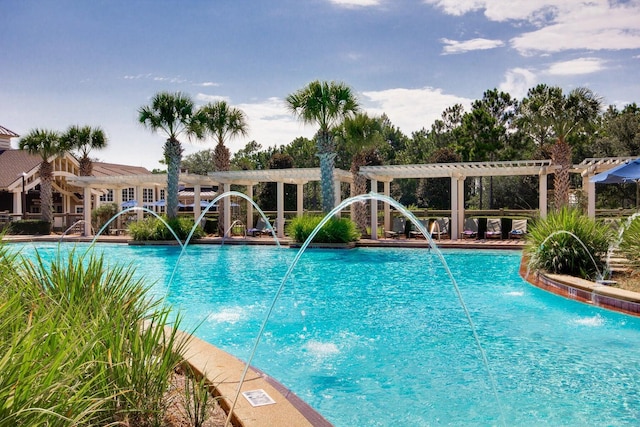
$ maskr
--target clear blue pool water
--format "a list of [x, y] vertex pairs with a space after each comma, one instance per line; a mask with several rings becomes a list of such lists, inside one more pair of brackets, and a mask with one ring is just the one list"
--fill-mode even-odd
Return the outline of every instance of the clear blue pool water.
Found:
[[[532, 287], [517, 276], [520, 252], [451, 250], [443, 253], [471, 314], [496, 383], [499, 405], [492, 391], [490, 379], [453, 287], [435, 251], [385, 248], [341, 251], [311, 250], [305, 253], [278, 301], [253, 363], [277, 379], [337, 426], [443, 425], [572, 426], [628, 426], [640, 424], [640, 319], [573, 302]], [[296, 251], [271, 247], [227, 246], [190, 246], [181, 260], [173, 283], [168, 283], [180, 251], [179, 247], [132, 247], [124, 245], [99, 245], [97, 249], [114, 262], [131, 262], [160, 295], [186, 316], [186, 328], [201, 323], [196, 335], [246, 361], [267, 310]], [[42, 254], [54, 255], [58, 245], [38, 244]], [[15, 245], [28, 253], [32, 245]]]

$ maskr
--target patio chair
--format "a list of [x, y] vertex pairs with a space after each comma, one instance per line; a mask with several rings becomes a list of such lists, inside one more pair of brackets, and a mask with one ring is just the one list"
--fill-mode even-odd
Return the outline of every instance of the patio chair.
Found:
[[512, 229], [509, 234], [509, 238], [519, 239], [525, 236], [527, 232], [527, 219], [520, 219], [516, 220], [513, 220], [512, 225]]
[[501, 218], [489, 218], [487, 221], [487, 226], [485, 234], [485, 239], [502, 239], [502, 235]]
[[469, 239], [478, 237], [478, 218], [466, 218], [464, 224], [463, 230], [461, 233], [461, 239]]
[[[415, 238], [426, 238], [420, 230], [416, 229], [410, 231], [410, 237]], [[427, 230], [428, 233], [429, 229], [429, 226], [430, 220], [426, 219], [421, 219], [423, 220], [419, 220], [419, 221], [423, 227]]]
[[392, 230], [385, 230], [385, 237], [392, 238], [398, 238], [405, 233], [405, 228], [406, 222], [404, 217], [396, 217], [393, 219]]
[[[265, 222], [263, 218], [259, 217], [255, 227], [248, 230], [247, 229], [247, 234], [249, 234], [254, 237], [263, 235], [264, 234], [270, 234], [271, 232], [271, 226]], [[275, 228], [273, 228], [274, 230], [275, 232]]]
[[449, 218], [438, 218], [431, 226], [431, 236], [439, 240], [444, 237], [449, 239], [449, 225], [450, 221]]

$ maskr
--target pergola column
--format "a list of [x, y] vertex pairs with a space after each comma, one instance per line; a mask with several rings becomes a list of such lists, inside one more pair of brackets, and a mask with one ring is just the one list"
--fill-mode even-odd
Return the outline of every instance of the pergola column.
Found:
[[303, 216], [304, 210], [304, 194], [303, 190], [304, 186], [304, 183], [297, 183], [297, 189], [296, 193], [297, 199], [296, 205], [297, 209], [296, 215], [299, 217]]
[[540, 218], [545, 219], [547, 216], [547, 204], [548, 206], [547, 197], [547, 178], [548, 176], [545, 169], [539, 175], [539, 208]]
[[[384, 229], [386, 230], [390, 230], [392, 229], [391, 225], [390, 212], [390, 206], [388, 203], [384, 203], [383, 209], [384, 211]], [[390, 181], [384, 181], [383, 184], [383, 194], [388, 197], [390, 196]]]
[[[228, 235], [230, 231], [231, 217], [231, 198], [227, 196], [227, 200], [224, 204], [223, 211], [224, 209], [224, 225], [223, 223], [224, 231], [224, 237], [229, 237]], [[226, 193], [230, 191], [230, 183], [223, 183], [223, 192]]]
[[451, 208], [450, 231], [450, 238], [453, 240], [457, 240], [460, 229], [460, 225], [464, 220], [464, 182], [465, 176], [451, 176]]
[[590, 182], [589, 176], [582, 176], [582, 185], [587, 194], [587, 216], [592, 219], [595, 219], [595, 203], [596, 199], [595, 188], [595, 183]]
[[84, 231], [84, 236], [92, 236], [91, 229], [91, 187], [87, 186], [83, 188], [83, 209]]
[[[246, 230], [253, 228], [253, 212], [254, 214], [253, 208], [254, 210], [253, 205], [251, 202], [247, 202], [247, 211], [246, 226]], [[253, 190], [254, 192], [253, 183], [250, 183], [246, 185], [246, 193], [248, 197], [252, 200], [253, 200], [254, 195]]]
[[200, 184], [194, 184], [194, 205], [193, 209], [194, 215], [194, 221], [197, 221], [201, 213], [201, 188]]
[[[378, 240], [378, 224], [377, 220], [378, 212], [378, 204], [377, 200], [373, 199], [370, 201], [371, 231], [371, 240]], [[371, 179], [371, 191], [377, 193], [378, 183], [377, 179]]]
[[277, 181], [276, 186], [277, 184], [277, 207], [276, 228], [277, 236], [281, 238], [284, 237], [284, 181]]
[[[143, 190], [142, 186], [136, 186], [135, 189], [135, 193], [138, 207], [143, 207]], [[137, 217], [137, 221], [142, 221], [144, 218], [144, 211], [142, 210], [137, 210], [136, 213]]]

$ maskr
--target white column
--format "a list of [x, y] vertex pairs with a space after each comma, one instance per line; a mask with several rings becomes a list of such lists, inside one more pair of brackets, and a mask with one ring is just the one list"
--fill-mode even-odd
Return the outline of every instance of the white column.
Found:
[[[349, 208], [350, 210], [350, 219], [355, 222], [355, 211], [354, 206], [356, 206], [352, 204]], [[350, 184], [350, 195], [351, 197], [356, 196], [355, 191], [355, 184], [356, 183], [352, 182]]]
[[[231, 201], [230, 197], [226, 197], [224, 204], [224, 222], [223, 226], [224, 230], [224, 237], [229, 237], [228, 235], [230, 231], [231, 217]], [[225, 193], [230, 192], [230, 183], [223, 183], [223, 189]]]
[[[341, 201], [341, 181], [338, 179], [334, 179], [334, 202], [333, 206], [336, 207]], [[338, 212], [335, 216], [339, 218], [341, 216], [341, 212]]]
[[277, 211], [276, 226], [277, 236], [281, 238], [284, 237], [284, 184], [281, 180], [277, 182]]
[[[392, 228], [391, 223], [390, 206], [388, 203], [384, 203], [383, 207], [384, 215], [384, 229], [387, 230], [391, 230]], [[383, 184], [383, 194], [388, 197], [390, 196], [390, 181], [384, 181]]]
[[91, 187], [84, 187], [83, 196], [83, 208], [84, 230], [84, 236], [92, 236], [91, 227]]
[[458, 233], [458, 227], [457, 223], [458, 215], [459, 200], [458, 193], [459, 188], [458, 183], [458, 177], [452, 175], [451, 180], [451, 194], [450, 196], [451, 202], [450, 235], [451, 238]]
[[[138, 208], [139, 207], [143, 207], [143, 187], [141, 186], [136, 186], [135, 189], [135, 194]], [[136, 211], [137, 217], [137, 221], [142, 221], [144, 218], [144, 211], [142, 210], [138, 210]]]
[[297, 204], [296, 202], [297, 212], [297, 216], [299, 217], [303, 216], [304, 212], [304, 183], [298, 183], [296, 188]]
[[194, 215], [194, 223], [198, 219], [202, 211], [201, 206], [201, 187], [199, 184], [195, 184], [194, 187], [194, 205], [193, 209]]
[[543, 219], [547, 217], [547, 176], [546, 171], [542, 171], [539, 176], [539, 210], [540, 218]]
[[[453, 210], [451, 215], [450, 236], [451, 240], [458, 240], [458, 237], [463, 226], [465, 213], [464, 202], [464, 187], [465, 177], [461, 176], [455, 179], [457, 188], [456, 193], [456, 199], [457, 213], [455, 216]], [[453, 198], [453, 193], [451, 197]], [[452, 184], [453, 187], [453, 181]]]
[[13, 195], [13, 207], [12, 213], [21, 214], [23, 220], [24, 218], [24, 208], [22, 205], [22, 192], [14, 192]]
[[582, 177], [583, 184], [583, 188], [587, 195], [587, 216], [592, 219], [595, 219], [595, 206], [596, 198], [595, 187], [595, 183], [590, 182], [589, 176]]
[[[371, 229], [371, 240], [378, 240], [378, 224], [377, 220], [378, 212], [378, 204], [377, 200], [373, 199], [370, 202]], [[371, 179], [371, 191], [377, 193], [378, 181], [374, 179]]]
[[[253, 204], [247, 201], [247, 211], [246, 226], [246, 230], [253, 228], [253, 219], [254, 209]], [[253, 192], [254, 188], [252, 183], [251, 183], [246, 186], [246, 193], [249, 198], [253, 200]]]

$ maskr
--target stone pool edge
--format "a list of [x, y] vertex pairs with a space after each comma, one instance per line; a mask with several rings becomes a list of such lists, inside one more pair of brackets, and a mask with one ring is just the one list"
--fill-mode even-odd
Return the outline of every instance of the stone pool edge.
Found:
[[532, 285], [544, 290], [569, 299], [634, 316], [640, 317], [640, 293], [613, 287], [568, 275], [554, 274], [528, 270], [528, 260], [523, 255], [518, 273], [523, 279]]

